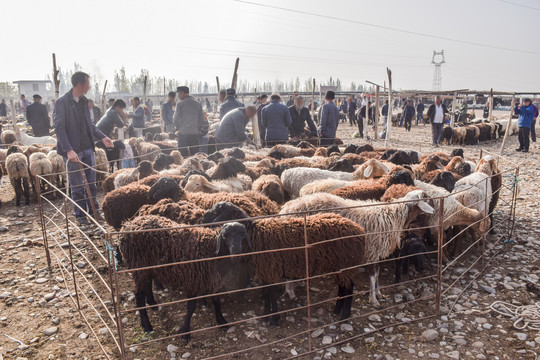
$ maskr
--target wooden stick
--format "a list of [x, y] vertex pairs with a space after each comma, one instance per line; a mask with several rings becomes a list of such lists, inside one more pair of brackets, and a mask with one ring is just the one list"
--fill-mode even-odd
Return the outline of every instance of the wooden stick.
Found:
[[503, 154], [504, 148], [506, 144], [510, 131], [511, 127], [513, 114], [515, 105], [515, 93], [512, 98], [510, 113], [510, 115], [506, 131], [505, 132], [503, 140], [501, 147], [500, 153], [501, 157]]
[[58, 99], [59, 97], [59, 89], [60, 83], [58, 77], [59, 71], [57, 70], [56, 59], [55, 53], [52, 54], [53, 62], [53, 79], [55, 87], [55, 99]]
[[[312, 96], [312, 105], [311, 109], [312, 115], [311, 113], [312, 119], [314, 118], [315, 108], [315, 89], [316, 83], [314, 77], [313, 79]], [[321, 119], [316, 119], [319, 120]]]
[[239, 58], [237, 58], [235, 62], [235, 64], [232, 81], [231, 84], [231, 88], [236, 89], [237, 85], [237, 73], [239, 65]]
[[374, 137], [377, 141], [378, 137], [378, 132], [379, 112], [379, 94], [380, 86], [378, 85], [376, 85], [376, 94], [375, 105], [374, 112], [375, 110], [374, 123], [375, 121], [374, 125], [375, 133]]
[[143, 98], [142, 103], [145, 104], [146, 100], [147, 84], [147, 77], [146, 74], [144, 78], [143, 89]]
[[392, 126], [392, 112], [393, 108], [392, 97], [392, 80], [391, 76], [392, 72], [389, 68], [387, 68], [388, 82], [388, 99], [389, 103], [388, 110], [388, 118], [386, 134], [385, 141], [385, 148], [387, 145], [387, 141], [389, 137], [391, 128]]
[[[456, 102], [457, 92], [454, 92], [452, 100], [452, 111], [450, 127], [453, 128], [454, 126], [455, 120]], [[444, 120], [443, 122], [443, 127], [444, 125]]]
[[219, 78], [220, 77], [216, 76], [217, 90], [216, 107], [217, 105], [216, 112], [219, 108], [219, 101], [220, 87], [220, 83]]
[[102, 99], [103, 115], [105, 114], [106, 108], [106, 90], [108, 82], [106, 79], [104, 86], [102, 95]]
[[[493, 103], [493, 89], [492, 87], [490, 91], [489, 104], [489, 111], [488, 120], [490, 120], [492, 119]], [[513, 100], [515, 96], [516, 95], [513, 95]]]
[[364, 124], [363, 129], [364, 135], [364, 139], [366, 139], [367, 141], [368, 135], [368, 124], [369, 106], [369, 97], [367, 91], [363, 94], [365, 94], [365, 99], [366, 105], [365, 116], [363, 122]]

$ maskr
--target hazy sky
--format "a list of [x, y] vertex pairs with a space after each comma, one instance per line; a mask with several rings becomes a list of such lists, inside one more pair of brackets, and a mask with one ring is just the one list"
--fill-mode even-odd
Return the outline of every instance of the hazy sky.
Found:
[[[368, 80], [382, 83], [386, 78], [386, 66], [392, 68], [395, 88], [431, 89], [434, 68], [431, 64], [432, 51], [444, 49], [446, 61], [442, 69], [442, 89], [483, 89], [540, 91], [540, 0], [458, 0], [450, 1], [428, 0], [325, 1], [315, 0], [251, 0], [271, 7], [262, 7], [230, 0], [108, 1], [97, 0], [79, 1], [68, 0], [26, 1], [3, 0], [0, 26], [4, 51], [0, 68], [0, 82], [27, 79], [43, 79], [52, 69], [51, 53], [56, 52], [59, 67], [68, 69], [76, 60], [87, 72], [112, 82], [115, 69], [125, 66], [128, 76], [138, 74], [141, 68], [149, 69], [150, 75], [181, 79], [199, 79], [214, 84], [216, 74], [224, 82], [230, 82], [235, 57], [240, 57], [239, 79], [270, 81], [299, 76], [302, 82], [312, 75], [320, 83], [332, 76], [340, 78], [347, 86], [352, 80], [358, 84]], [[349, 22], [328, 17], [345, 19], [497, 47], [523, 50], [518, 52], [431, 38]], [[326, 18], [286, 11], [279, 7], [321, 14]]]

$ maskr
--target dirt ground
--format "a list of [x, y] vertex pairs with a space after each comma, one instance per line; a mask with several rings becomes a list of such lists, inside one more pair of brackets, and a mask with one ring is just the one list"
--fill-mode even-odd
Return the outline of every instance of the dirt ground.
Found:
[[[132, 312], [122, 316], [129, 359], [202, 359], [265, 344], [269, 345], [250, 352], [222, 357], [230, 359], [283, 359], [308, 352], [310, 337], [313, 348], [327, 348], [307, 355], [306, 359], [536, 359], [540, 349], [540, 332], [529, 329], [514, 329], [512, 318], [500, 316], [488, 308], [496, 300], [519, 305], [530, 305], [539, 300], [539, 294], [527, 291], [526, 284], [537, 283], [540, 276], [538, 206], [539, 148], [535, 143], [529, 154], [516, 153], [517, 136], [510, 136], [504, 157], [520, 166], [518, 203], [514, 235], [508, 239], [503, 231], [488, 236], [488, 242], [495, 243], [498, 239], [509, 240], [487, 247], [489, 255], [498, 254], [476, 280], [481, 263], [474, 267], [442, 297], [441, 316], [422, 319], [435, 313], [435, 279], [414, 280], [436, 273], [436, 256], [431, 256], [426, 272], [420, 275], [413, 271], [404, 277], [405, 284], [382, 290], [386, 297], [381, 307], [393, 307], [375, 316], [364, 292], [369, 286], [366, 274], [358, 273], [351, 321], [333, 324], [339, 320], [333, 315], [330, 302], [311, 309], [311, 332], [291, 336], [307, 329], [307, 313], [304, 309], [293, 310], [306, 304], [306, 289], [302, 285], [296, 288], [297, 300], [291, 300], [284, 296], [280, 301], [280, 310], [293, 309], [290, 313], [282, 314], [279, 327], [271, 327], [264, 321], [254, 319], [226, 330], [216, 329], [194, 333], [191, 342], [187, 344], [177, 337], [143, 346], [138, 343], [173, 334], [180, 325], [185, 309], [184, 303], [149, 312], [155, 331], [144, 335], [139, 325], [138, 315]], [[69, 296], [64, 280], [71, 281], [71, 275], [61, 273], [53, 258], [53, 270], [49, 273], [43, 246], [39, 210], [35, 201], [28, 206], [15, 207], [9, 180], [4, 176], [0, 185], [0, 277], [0, 359], [105, 359], [91, 330], [84, 322]], [[222, 299], [222, 308], [228, 321], [232, 322], [263, 314], [259, 291], [251, 291]], [[409, 134], [401, 128], [393, 128], [388, 147], [411, 148], [425, 154], [436, 150], [430, 144], [430, 127], [414, 126]], [[446, 288], [478, 258], [480, 249], [474, 247], [442, 276]], [[324, 278], [312, 282], [310, 294], [311, 302], [318, 302], [336, 295], [333, 280]], [[195, 330], [215, 325], [212, 305], [198, 309], [193, 318], [191, 329]], [[123, 308], [134, 308], [135, 304], [129, 277], [124, 275], [119, 278], [121, 289], [120, 303]], [[481, 149], [499, 153], [501, 140], [464, 148], [466, 159], [478, 159]], [[94, 328], [112, 359], [118, 358], [118, 353], [110, 336], [102, 324]], [[338, 134], [345, 143], [365, 144], [367, 140], [350, 138], [355, 129], [346, 123], [339, 126]], [[394, 263], [387, 263], [381, 269], [381, 286], [393, 285]], [[505, 228], [509, 208], [501, 202], [495, 213], [495, 221], [501, 230]], [[156, 291], [158, 302], [177, 300], [182, 296], [174, 291]], [[78, 256], [75, 270], [88, 275], [93, 273], [86, 260]], [[85, 232], [101, 245], [103, 240], [95, 229], [89, 227]], [[108, 274], [95, 256], [89, 259], [106, 279]], [[85, 293], [96, 305], [98, 300], [86, 284], [80, 284]], [[95, 314], [87, 304], [82, 311], [95, 323]], [[94, 274], [91, 279], [99, 294], [104, 290]], [[384, 141], [369, 141], [376, 147], [384, 147]], [[110, 296], [103, 292], [105, 304], [110, 308]], [[76, 237], [75, 244], [85, 248], [83, 241]], [[512, 177], [504, 177], [504, 183], [511, 186]], [[465, 241], [458, 250], [465, 250], [470, 243]], [[512, 167], [509, 162], [503, 162], [502, 170]], [[451, 146], [436, 149], [450, 153]], [[52, 214], [52, 207], [48, 206], [45, 214]], [[469, 287], [459, 299], [458, 295], [465, 287]], [[414, 299], [418, 301], [405, 305], [401, 303]], [[386, 328], [378, 333], [371, 330], [381, 327]], [[54, 204], [61, 207], [61, 200], [55, 200]], [[502, 197], [508, 201], [509, 190]], [[92, 250], [87, 248], [83, 252], [89, 254]]]

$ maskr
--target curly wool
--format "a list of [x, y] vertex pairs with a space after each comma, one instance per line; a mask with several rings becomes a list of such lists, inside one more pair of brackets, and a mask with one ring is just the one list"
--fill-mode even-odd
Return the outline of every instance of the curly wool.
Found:
[[175, 223], [192, 225], [201, 223], [205, 213], [205, 210], [192, 203], [183, 200], [176, 202], [171, 199], [163, 199], [155, 204], [142, 206], [139, 212], [139, 216], [150, 215], [156, 215], [164, 217], [176, 222]]
[[253, 182], [252, 187], [252, 191], [260, 193], [266, 196], [271, 200], [279, 204], [283, 204], [285, 197], [285, 191], [282, 183], [280, 178], [276, 175], [263, 175]]
[[384, 202], [389, 202], [400, 199], [404, 197], [410, 192], [417, 190], [419, 190], [417, 187], [409, 185], [403, 184], [394, 184], [389, 187], [379, 201]]
[[102, 206], [105, 219], [107, 223], [115, 229], [119, 230], [123, 222], [135, 216], [142, 206], [151, 203], [148, 194], [150, 187], [145, 185], [135, 184], [130, 184], [114, 190], [110, 192], [106, 195]]
[[209, 194], [198, 192], [193, 193], [186, 193], [187, 200], [206, 210], [210, 209], [217, 203], [223, 201], [228, 201], [243, 209], [251, 217], [255, 217], [265, 215], [271, 215], [269, 214], [263, 214], [262, 210], [257, 206], [255, 202], [243, 194], [229, 193], [221, 193]]
[[384, 185], [372, 180], [360, 180], [350, 185], [342, 187], [329, 193], [344, 199], [357, 200], [377, 200], [381, 198], [384, 194], [387, 189], [388, 188]]
[[302, 187], [317, 180], [321, 180], [330, 178], [349, 181], [353, 181], [354, 177], [352, 173], [338, 172], [303, 167], [299, 168], [296, 168], [285, 170], [281, 176], [281, 178], [285, 191], [287, 192], [291, 199], [298, 197]]

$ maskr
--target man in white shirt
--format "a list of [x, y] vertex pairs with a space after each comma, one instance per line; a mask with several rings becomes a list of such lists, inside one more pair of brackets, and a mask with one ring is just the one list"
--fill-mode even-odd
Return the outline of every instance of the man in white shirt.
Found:
[[432, 141], [434, 146], [438, 147], [441, 141], [442, 132], [444, 124], [444, 118], [446, 113], [448, 112], [444, 104], [442, 104], [440, 96], [437, 96], [435, 100], [435, 104], [433, 104], [429, 107], [427, 116], [432, 126]]

